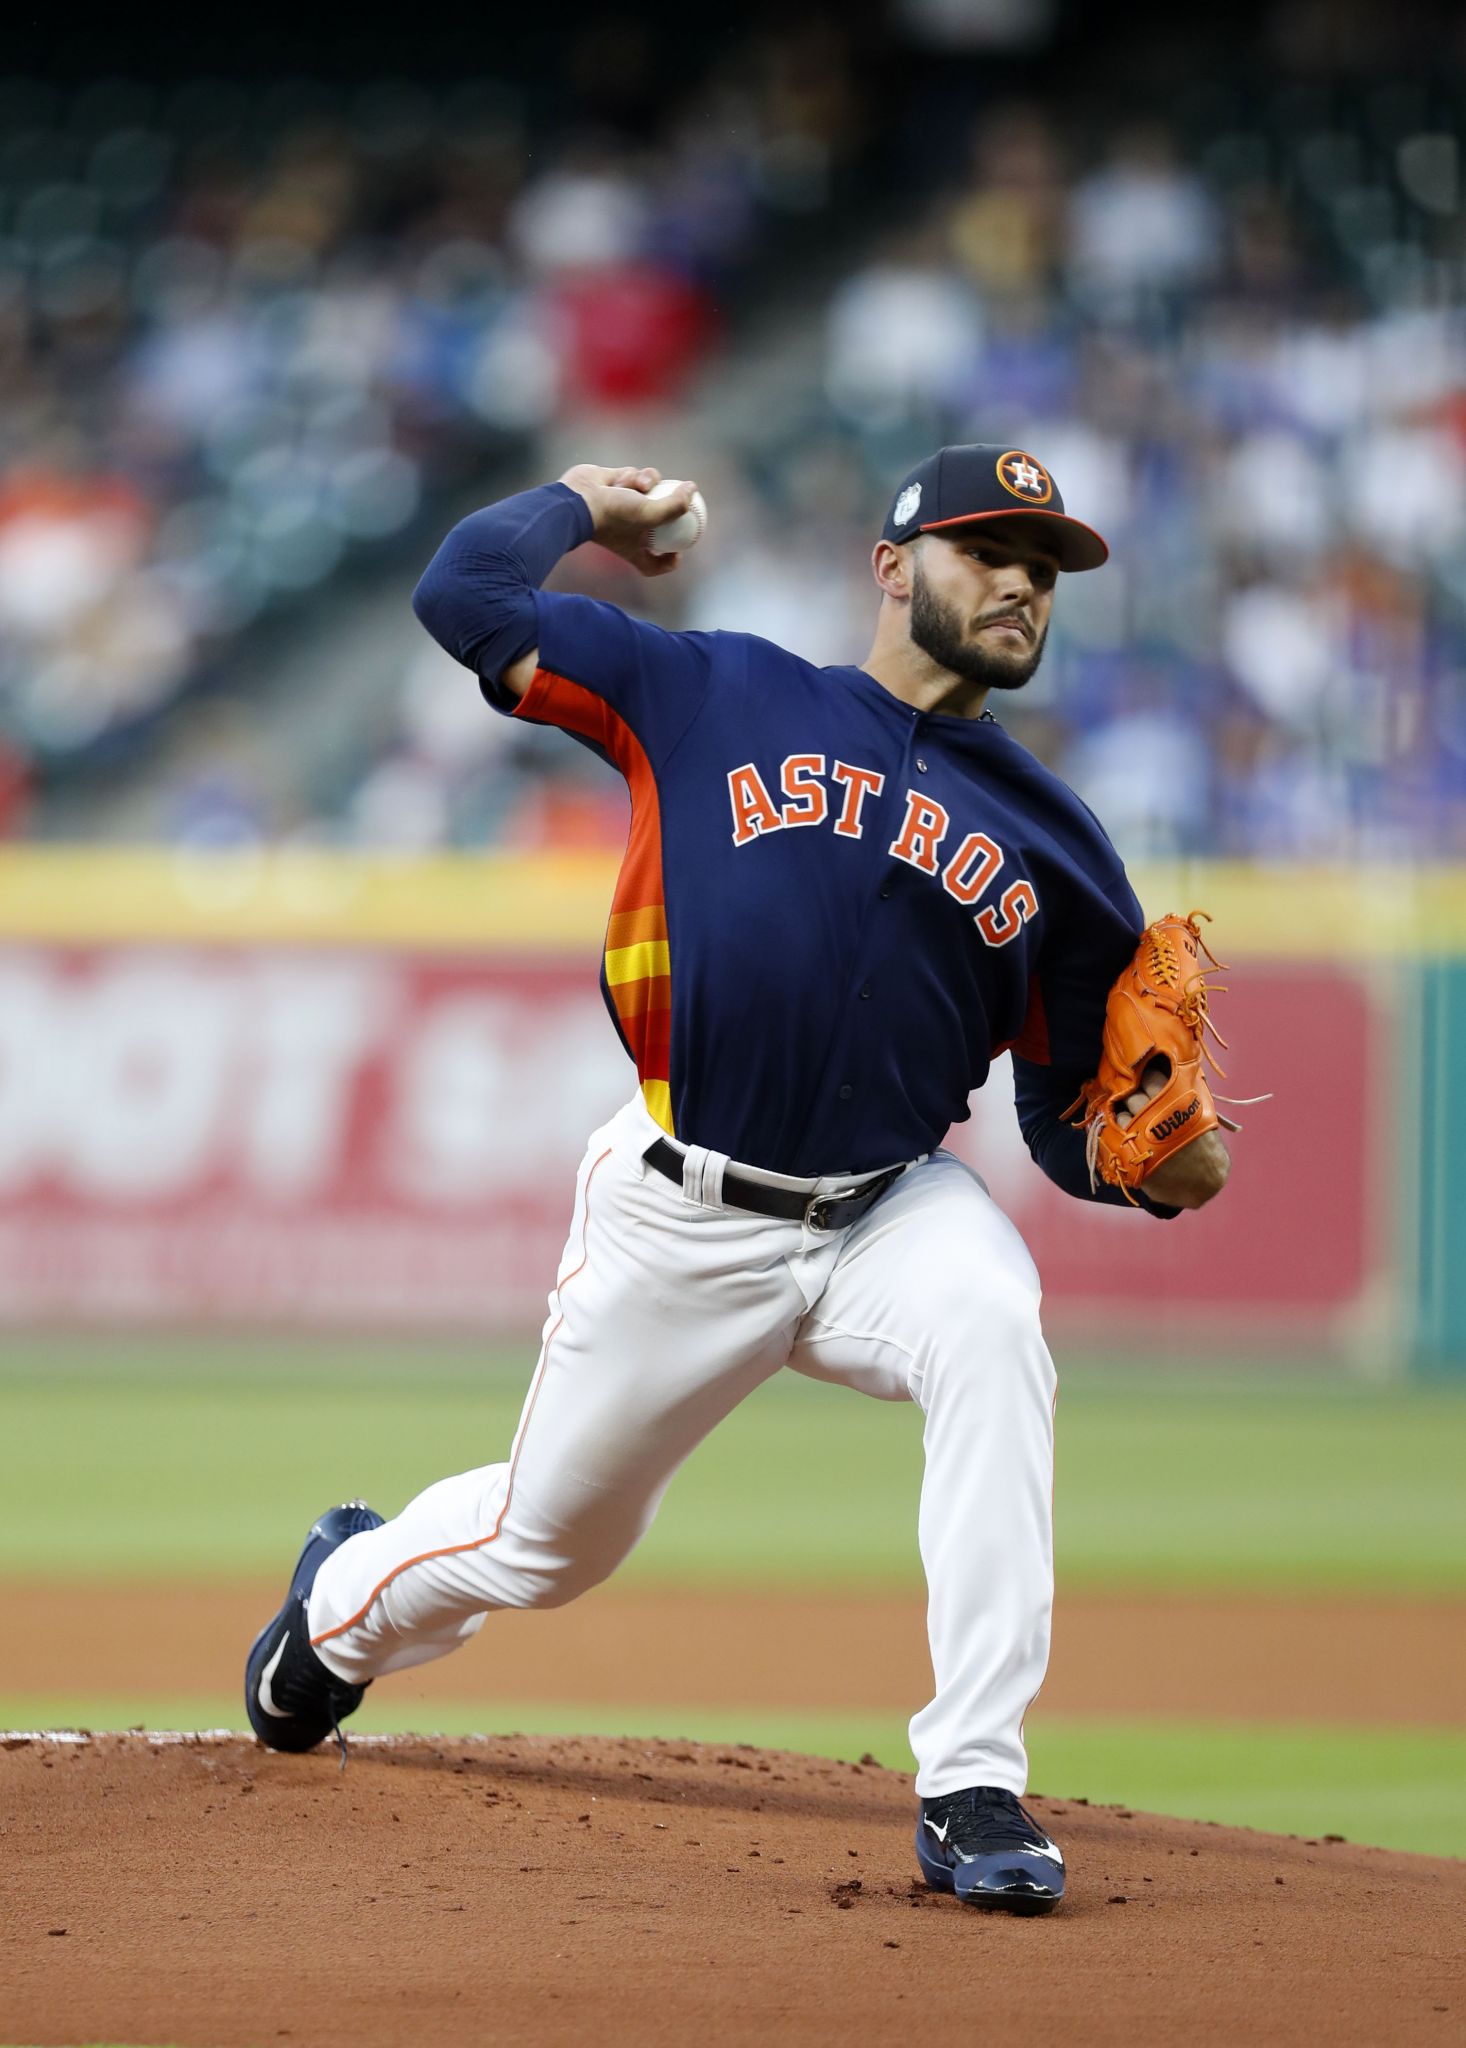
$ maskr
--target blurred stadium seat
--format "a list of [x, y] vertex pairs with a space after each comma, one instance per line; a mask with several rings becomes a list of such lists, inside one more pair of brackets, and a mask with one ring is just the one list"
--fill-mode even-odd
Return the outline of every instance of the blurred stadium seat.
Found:
[[[1091, 51], [1071, 21], [1001, 8], [1043, 49], [1045, 87], [955, 10], [907, 7], [882, 32], [820, 23], [713, 44], [673, 97], [617, 86], [635, 118], [605, 119], [607, 66], [636, 69], [615, 37], [585, 33], [546, 130], [532, 74], [457, 83], [185, 80], [0, 83], [0, 832], [415, 846], [614, 842], [620, 798], [560, 751], [505, 749], [460, 679], [413, 639], [404, 597], [439, 531], [470, 502], [584, 456], [643, 455], [708, 482], [714, 528], [684, 575], [653, 591], [588, 560], [571, 573], [672, 623], [740, 625], [832, 662], [861, 657], [871, 608], [863, 560], [892, 476], [942, 439], [1030, 443], [1115, 548], [1107, 574], [1066, 588], [1044, 670], [1008, 721], [1101, 811], [1127, 855], [1391, 860], [1466, 853], [1466, 376], [1459, 38], [1441, 43], [1439, 67], [1317, 44], [1308, 9], [1264, 9], [1259, 33], [1284, 55], [1264, 74], [1220, 43], [1183, 94], [1092, 95], [1070, 121]], [[1111, 72], [1144, 71], [1141, 21], [1108, 50]], [[278, 680], [306, 644], [321, 695]]]

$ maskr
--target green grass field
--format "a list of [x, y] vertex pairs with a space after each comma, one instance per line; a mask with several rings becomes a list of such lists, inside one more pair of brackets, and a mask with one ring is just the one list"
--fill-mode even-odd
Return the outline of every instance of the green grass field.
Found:
[[[361, 1492], [389, 1512], [431, 1479], [505, 1454], [533, 1356], [430, 1351], [419, 1357], [373, 1348], [170, 1342], [14, 1344], [0, 1367], [0, 1575], [233, 1577], [276, 1572], [300, 1522], [324, 1501]], [[1444, 1391], [1385, 1390], [1294, 1376], [1096, 1378], [1078, 1370], [1065, 1377], [1059, 1404], [1057, 1531], [1064, 1580], [1071, 1586], [1367, 1590], [1447, 1594], [1466, 1590], [1466, 1399]], [[702, 1446], [674, 1484], [659, 1522], [626, 1571], [660, 1582], [902, 1585], [918, 1578], [912, 1516], [921, 1458], [917, 1413], [784, 1375], [747, 1403]]]
[[[306, 1518], [326, 1501], [360, 1491], [389, 1511], [433, 1477], [504, 1453], [531, 1357], [255, 1342], [87, 1343], [13, 1344], [0, 1368], [0, 1578], [88, 1580], [213, 1579], [279, 1574]], [[1070, 1370], [1060, 1398], [1057, 1522], [1061, 1583], [1078, 1588], [1368, 1592], [1383, 1597], [1466, 1596], [1466, 1397], [1442, 1391], [1367, 1388], [1294, 1373], [1117, 1377]], [[743, 1407], [703, 1446], [674, 1484], [659, 1522], [626, 1571], [649, 1584], [917, 1587], [913, 1511], [921, 1461], [917, 1415], [786, 1376]], [[1030, 1728], [1038, 1788], [1301, 1833], [1329, 1831], [1383, 1844], [1466, 1855], [1466, 1736], [1454, 1731], [1074, 1722], [1036, 1713]], [[657, 1707], [605, 1717], [548, 1702], [509, 1709], [515, 1728], [704, 1735], [908, 1763], [904, 1726], [883, 1716], [710, 1716]], [[0, 1679], [0, 1724], [237, 1726], [236, 1700], [25, 1699], [6, 1695]], [[435, 1714], [437, 1728], [502, 1727], [490, 1699], [457, 1720]], [[411, 1717], [373, 1699], [358, 1726], [400, 1726]]]

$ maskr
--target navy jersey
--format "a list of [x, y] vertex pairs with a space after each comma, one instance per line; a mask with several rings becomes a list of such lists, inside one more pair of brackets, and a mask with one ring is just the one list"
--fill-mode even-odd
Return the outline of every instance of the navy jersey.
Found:
[[[602, 981], [609, 1009], [637, 1068], [648, 1110], [672, 1136], [796, 1176], [868, 1171], [936, 1149], [1004, 1048], [1018, 1061], [1020, 1103], [1064, 1156], [1044, 1164], [1071, 1191], [1082, 1194], [1082, 1135], [1059, 1124], [1059, 1113], [1097, 1066], [1106, 996], [1145, 923], [1116, 853], [1087, 807], [994, 721], [918, 712], [857, 667], [821, 668], [747, 633], [670, 633], [589, 598], [520, 588], [534, 612], [493, 637], [507, 604], [474, 584], [489, 528], [472, 556], [442, 554], [419, 590], [418, 610], [451, 650], [479, 667], [488, 700], [521, 719], [563, 728], [614, 763], [630, 786], [633, 822], [607, 928]], [[510, 657], [537, 644], [538, 672], [518, 703], [495, 681]], [[491, 510], [530, 518], [556, 485]]]

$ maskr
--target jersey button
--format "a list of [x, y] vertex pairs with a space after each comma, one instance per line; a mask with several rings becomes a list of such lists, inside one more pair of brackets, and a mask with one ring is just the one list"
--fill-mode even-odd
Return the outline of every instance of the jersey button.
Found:
[[888, 900], [894, 894], [894, 885], [888, 882], [880, 890], [879, 895], [881, 900]]
[[861, 1000], [870, 1000], [872, 995], [871, 985], [867, 983], [860, 989], [859, 994]]
[[928, 769], [928, 763], [923, 757], [916, 757], [915, 764], [918, 771], [925, 773]]
[[839, 1100], [848, 1100], [852, 1098], [854, 1091], [851, 1084], [842, 1084], [838, 1091]]

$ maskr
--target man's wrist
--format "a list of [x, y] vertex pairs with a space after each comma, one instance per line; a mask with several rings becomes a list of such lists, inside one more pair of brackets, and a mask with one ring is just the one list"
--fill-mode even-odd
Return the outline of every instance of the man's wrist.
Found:
[[549, 487], [574, 506], [581, 531], [571, 545], [579, 545], [596, 537], [598, 524], [597, 510], [585, 490], [576, 485], [568, 483], [563, 477]]

